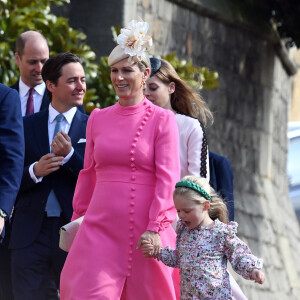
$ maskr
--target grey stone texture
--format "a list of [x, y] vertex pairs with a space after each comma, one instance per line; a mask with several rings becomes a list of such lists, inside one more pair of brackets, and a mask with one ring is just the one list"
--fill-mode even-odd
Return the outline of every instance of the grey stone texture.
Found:
[[141, 18], [150, 23], [150, 33], [154, 40], [153, 55], [163, 55], [175, 51], [180, 58], [192, 58], [195, 64], [208, 67], [219, 72], [219, 87], [213, 90], [202, 92], [214, 114], [215, 122], [207, 131], [210, 149], [229, 158], [233, 166], [234, 178], [235, 216], [239, 226], [239, 237], [249, 245], [255, 255], [263, 258], [266, 281], [262, 286], [243, 279], [231, 270], [234, 276], [249, 300], [287, 300], [300, 299], [300, 230], [288, 194], [288, 180], [286, 170], [287, 148], [287, 131], [288, 111], [291, 97], [292, 79], [287, 73], [271, 42], [263, 38], [259, 32], [251, 31], [237, 25], [203, 14], [200, 10], [190, 9], [177, 3], [191, 2], [195, 4], [205, 1], [138, 0], [110, 1], [85, 1], [71, 0], [70, 24], [75, 28], [82, 29], [88, 36], [88, 42], [96, 49], [97, 54], [108, 55], [113, 46], [109, 27], [119, 24], [123, 26], [133, 18]]

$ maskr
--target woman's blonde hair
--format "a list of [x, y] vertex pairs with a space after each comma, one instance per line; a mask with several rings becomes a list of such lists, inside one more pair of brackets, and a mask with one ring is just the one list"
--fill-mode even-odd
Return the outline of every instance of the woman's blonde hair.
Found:
[[[221, 222], [226, 223], [228, 222], [228, 214], [227, 207], [222, 198], [218, 194], [210, 185], [207, 181], [207, 179], [202, 177], [188, 175], [182, 178], [181, 180], [189, 181], [198, 185], [204, 189], [208, 194], [211, 197], [210, 208], [208, 212], [211, 219], [214, 220], [218, 218]], [[176, 196], [181, 196], [201, 204], [208, 200], [201, 194], [201, 193], [195, 190], [188, 187], [184, 187], [180, 186], [175, 188], [173, 195]]]
[[137, 64], [139, 68], [139, 69], [142, 73], [146, 68], [149, 68], [149, 75], [151, 72], [151, 65], [149, 55], [146, 51], [141, 57], [141, 60], [137, 60]]
[[168, 84], [172, 82], [176, 83], [175, 84], [175, 91], [171, 95], [171, 106], [176, 112], [191, 116], [199, 119], [205, 127], [213, 123], [213, 116], [211, 111], [206, 103], [199, 94], [186, 84], [179, 76], [173, 67], [168, 61], [161, 59], [161, 66], [153, 75], [157, 76], [163, 83]]

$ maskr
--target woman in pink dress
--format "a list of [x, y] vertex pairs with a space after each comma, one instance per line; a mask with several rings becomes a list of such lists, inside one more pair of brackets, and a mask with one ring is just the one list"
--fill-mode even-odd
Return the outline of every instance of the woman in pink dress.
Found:
[[118, 46], [113, 50], [108, 59], [111, 70], [111, 80], [119, 99], [116, 104], [108, 108], [94, 110], [89, 118], [87, 128], [87, 142], [85, 155], [84, 168], [80, 173], [74, 196], [73, 205], [74, 209], [73, 220], [84, 215], [84, 220], [73, 243], [61, 275], [61, 300], [109, 299], [152, 300], [178, 299], [179, 283], [178, 270], [166, 266], [161, 262], [144, 258], [142, 252], [137, 249], [145, 240], [154, 244], [154, 252], [165, 246], [175, 247], [175, 233], [171, 225], [176, 216], [172, 195], [176, 182], [180, 177], [179, 149], [178, 144], [178, 131], [174, 114], [153, 104], [143, 96], [144, 84], [150, 73], [150, 61], [146, 50], [153, 40], [146, 34], [149, 25], [144, 22], [131, 21], [118, 37]]

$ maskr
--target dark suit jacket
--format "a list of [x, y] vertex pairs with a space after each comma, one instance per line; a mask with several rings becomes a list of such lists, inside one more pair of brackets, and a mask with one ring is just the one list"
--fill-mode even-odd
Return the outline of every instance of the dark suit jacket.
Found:
[[57, 197], [62, 209], [62, 214], [65, 218], [66, 222], [70, 221], [73, 212], [72, 205], [72, 201], [75, 187], [78, 175], [83, 166], [85, 147], [86, 143], [77, 143], [81, 139], [85, 139], [86, 127], [88, 116], [77, 110], [75, 114], [68, 134], [71, 138], [74, 152], [69, 161], [58, 170], [44, 177], [41, 182], [35, 183], [31, 178], [29, 172], [29, 166], [40, 159], [44, 155], [50, 152], [48, 134], [48, 109], [29, 116], [24, 117], [25, 157], [23, 176], [19, 193], [16, 201], [12, 223], [11, 237], [9, 247], [13, 249], [21, 248], [30, 245], [36, 238], [41, 229], [43, 220], [45, 216], [45, 207], [50, 190], [53, 189]]
[[222, 197], [225, 201], [228, 209], [229, 216], [229, 220], [232, 221], [234, 220], [234, 206], [233, 183], [233, 171], [229, 160], [225, 157], [209, 151], [209, 156], [210, 178], [210, 183], [214, 190], [218, 192]]
[[18, 94], [13, 90], [0, 83], [0, 208], [10, 215], [18, 192], [22, 176], [22, 168], [24, 160], [24, 148], [23, 125]]
[[[43, 109], [48, 109], [50, 101], [49, 100], [47, 89], [46, 89], [42, 99], [41, 108], [40, 106], [40, 111], [45, 110]], [[18, 91], [19, 93], [19, 79], [16, 83], [11, 86], [11, 88], [12, 88]], [[85, 113], [86, 112], [84, 106], [85, 105], [82, 105], [77, 108], [83, 113]]]

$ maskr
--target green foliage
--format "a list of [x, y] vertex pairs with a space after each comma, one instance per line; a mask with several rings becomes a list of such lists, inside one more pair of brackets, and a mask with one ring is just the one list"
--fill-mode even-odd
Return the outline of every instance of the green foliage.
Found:
[[[46, 38], [48, 42], [50, 50], [50, 55], [68, 51], [77, 54], [83, 58], [88, 83], [94, 80], [97, 75], [98, 67], [94, 60], [96, 55], [86, 43], [86, 35], [69, 27], [67, 18], [57, 17], [50, 13], [50, 5], [61, 5], [64, 3], [69, 3], [69, 0], [41, 0], [37, 1], [25, 0], [0, 0], [0, 82], [6, 85], [10, 85], [17, 81], [19, 74], [17, 66], [15, 64], [14, 56], [15, 42], [18, 35], [27, 30], [35, 30], [41, 32]], [[85, 97], [85, 104], [95, 97], [92, 89]]]
[[168, 55], [161, 57], [171, 63], [180, 77], [189, 84], [192, 88], [197, 89], [202, 89], [200, 88], [208, 89], [212, 89], [218, 87], [218, 80], [219, 74], [215, 71], [211, 71], [206, 67], [197, 67], [193, 65], [192, 59], [187, 60], [183, 59], [180, 60], [174, 52]]
[[[35, 30], [41, 32], [46, 38], [48, 42], [51, 56], [61, 52], [71, 52], [80, 56], [83, 58], [87, 81], [87, 91], [84, 100], [86, 110], [89, 114], [96, 107], [106, 107], [116, 103], [117, 98], [110, 79], [110, 69], [107, 62], [107, 57], [102, 57], [96, 60], [96, 55], [86, 43], [86, 35], [69, 27], [67, 18], [57, 17], [50, 12], [50, 5], [61, 5], [65, 3], [69, 3], [69, 0], [0, 0], [0, 82], [6, 85], [11, 85], [17, 81], [19, 74], [18, 68], [15, 64], [14, 56], [15, 42], [17, 37], [23, 32], [29, 30]], [[175, 53], [163, 57], [172, 64], [180, 76], [185, 80], [194, 88], [203, 88], [208, 89], [215, 88], [218, 84], [218, 73], [210, 70], [205, 67], [197, 67], [193, 66], [192, 60], [187, 61], [178, 59]], [[112, 27], [113, 40], [115, 40], [120, 31], [120, 26]]]

